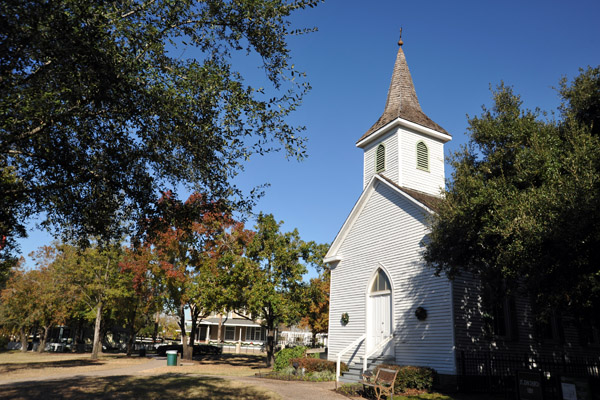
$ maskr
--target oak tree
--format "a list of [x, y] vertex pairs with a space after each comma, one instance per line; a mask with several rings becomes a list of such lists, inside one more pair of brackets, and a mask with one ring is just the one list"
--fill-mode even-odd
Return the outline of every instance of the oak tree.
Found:
[[600, 68], [587, 68], [570, 84], [563, 80], [560, 90], [563, 101], [558, 119], [542, 118], [543, 114], [523, 108], [521, 99], [508, 87], [501, 85], [494, 93], [494, 104], [491, 109], [485, 108], [480, 116], [469, 119], [469, 142], [450, 160], [454, 171], [438, 211], [433, 217], [431, 233], [425, 256], [429, 264], [452, 277], [462, 273], [471, 273], [480, 278], [487, 288], [517, 293], [529, 297], [539, 318], [546, 319], [553, 313], [569, 314], [590, 321], [600, 316], [600, 275], [597, 261], [600, 257], [600, 138], [598, 134], [598, 119], [600, 115]]
[[[122, 221], [141, 221], [151, 210], [159, 192], [180, 184], [218, 198], [238, 198], [239, 191], [228, 182], [251, 156], [282, 149], [288, 157], [304, 157], [304, 140], [300, 135], [302, 128], [290, 125], [286, 118], [300, 103], [309, 86], [302, 73], [295, 70], [287, 41], [289, 35], [312, 30], [291, 27], [292, 13], [317, 4], [317, 0], [274, 1], [226, 0], [193, 1], [137, 0], [106, 2], [7, 0], [0, 3], [0, 115], [0, 196], [0, 252], [11, 250], [2, 242], [24, 233], [24, 219], [32, 214], [44, 212], [45, 226], [54, 228], [69, 238], [86, 240], [116, 239], [133, 226]], [[251, 66], [260, 67], [265, 72], [255, 79]]]
[[290, 232], [281, 232], [282, 221], [277, 222], [273, 215], [260, 213], [257, 218], [254, 235], [245, 252], [245, 257], [239, 259], [230, 274], [232, 283], [231, 287], [237, 289], [237, 295], [233, 297], [233, 308], [241, 315], [247, 318], [261, 321], [267, 332], [266, 350], [267, 354], [266, 362], [269, 367], [274, 363], [275, 333], [280, 324], [292, 325], [298, 323], [306, 311], [305, 297], [307, 288], [302, 276], [307, 272], [307, 266], [321, 261], [312, 257], [315, 248], [313, 244], [302, 241], [296, 228]]

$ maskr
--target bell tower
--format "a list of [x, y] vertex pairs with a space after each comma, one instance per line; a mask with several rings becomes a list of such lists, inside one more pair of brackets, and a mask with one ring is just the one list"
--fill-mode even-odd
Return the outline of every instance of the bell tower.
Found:
[[451, 135], [426, 115], [421, 109], [402, 47], [403, 42], [400, 38], [399, 46], [384, 110], [382, 115], [368, 131], [357, 141], [356, 146], [364, 150], [364, 163], [363, 186], [364, 188], [375, 174], [381, 174], [399, 186], [438, 196], [445, 183], [444, 166], [444, 150], [443, 145], [451, 139]]

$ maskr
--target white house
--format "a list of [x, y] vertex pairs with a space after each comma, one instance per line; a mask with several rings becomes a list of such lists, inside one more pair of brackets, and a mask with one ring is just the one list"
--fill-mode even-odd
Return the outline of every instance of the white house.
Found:
[[363, 191], [332, 245], [325, 259], [331, 269], [330, 317], [329, 326], [329, 359], [364, 365], [365, 360], [384, 357], [396, 364], [429, 366], [441, 374], [456, 375], [454, 348], [452, 294], [451, 283], [444, 277], [435, 277], [432, 269], [425, 266], [421, 256], [428, 231], [428, 217], [437, 202], [444, 184], [444, 144], [452, 138], [447, 132], [424, 114], [420, 107], [404, 53], [400, 42], [384, 112], [377, 122], [358, 140], [356, 146], [364, 151], [364, 166]]

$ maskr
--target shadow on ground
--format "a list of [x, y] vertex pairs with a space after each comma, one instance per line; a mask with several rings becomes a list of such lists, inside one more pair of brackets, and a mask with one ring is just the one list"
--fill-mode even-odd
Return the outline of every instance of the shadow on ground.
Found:
[[101, 360], [81, 359], [77, 359], [73, 360], [61, 360], [46, 362], [9, 363], [0, 364], [0, 376], [5, 373], [16, 372], [14, 371], [48, 368], [67, 368], [82, 367], [100, 365], [104, 364]]
[[194, 361], [198, 361], [201, 365], [220, 364], [227, 364], [233, 366], [245, 367], [250, 369], [263, 370], [266, 368], [266, 359], [264, 355], [254, 355], [232, 354], [222, 354], [217, 356], [207, 355], [194, 357]]
[[234, 385], [229, 381], [219, 378], [181, 376], [174, 374], [146, 377], [115, 376], [111, 377], [73, 377], [72, 379], [55, 381], [31, 381], [21, 384], [0, 387], [0, 399], [47, 399], [51, 398], [70, 399], [184, 399], [248, 399], [267, 400], [274, 399], [269, 394], [252, 387]]

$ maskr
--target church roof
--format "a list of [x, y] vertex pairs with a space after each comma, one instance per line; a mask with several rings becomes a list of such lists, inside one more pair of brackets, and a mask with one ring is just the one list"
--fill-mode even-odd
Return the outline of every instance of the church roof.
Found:
[[359, 139], [357, 143], [362, 141], [384, 126], [398, 118], [401, 118], [445, 134], [449, 135], [445, 130], [427, 116], [421, 109], [404, 53], [400, 44], [389, 89], [385, 108], [383, 113], [374, 125]]
[[438, 211], [440, 202], [442, 201], [440, 197], [434, 196], [430, 194], [419, 191], [401, 186], [397, 184], [386, 176], [382, 174], [378, 174], [378, 176], [385, 180], [385, 181], [424, 205], [430, 209], [436, 212]]

